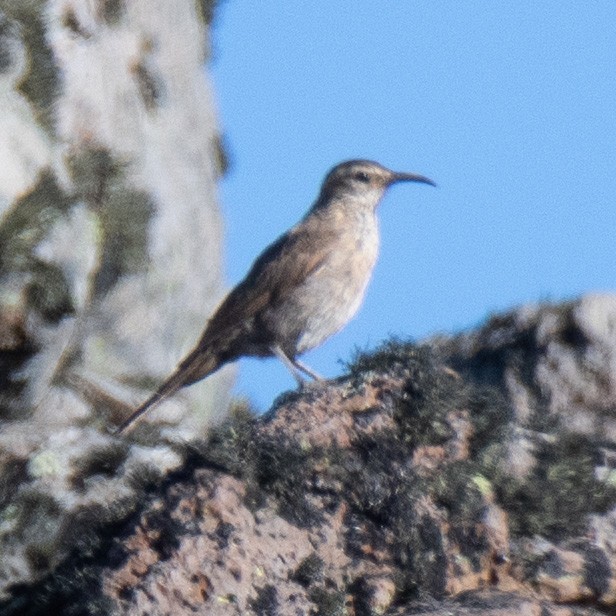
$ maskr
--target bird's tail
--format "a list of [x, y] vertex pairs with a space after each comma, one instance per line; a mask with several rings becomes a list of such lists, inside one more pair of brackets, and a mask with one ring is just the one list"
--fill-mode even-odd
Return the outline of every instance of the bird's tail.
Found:
[[144, 402], [126, 419], [116, 428], [115, 434], [121, 434], [148, 410], [174, 394], [182, 388], [204, 378], [218, 369], [222, 364], [216, 356], [205, 352], [201, 349], [197, 348], [186, 357], [171, 376]]

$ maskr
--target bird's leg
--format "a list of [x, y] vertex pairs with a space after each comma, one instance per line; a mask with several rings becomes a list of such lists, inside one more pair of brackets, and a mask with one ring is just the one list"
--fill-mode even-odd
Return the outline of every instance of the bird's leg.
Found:
[[324, 378], [298, 359], [289, 357], [279, 345], [271, 345], [271, 351], [276, 357], [281, 360], [297, 381], [299, 386], [303, 387], [305, 383], [302, 373], [306, 374], [316, 381], [323, 381]]
[[321, 381], [326, 380], [321, 375], [317, 373], [309, 367], [304, 363], [297, 359], [293, 359], [295, 360], [291, 360], [295, 367], [303, 372], [312, 378], [317, 381]]
[[291, 373], [296, 380], [299, 386], [302, 387], [305, 382], [295, 361], [291, 360], [278, 345], [272, 345], [271, 348], [272, 353], [284, 364]]

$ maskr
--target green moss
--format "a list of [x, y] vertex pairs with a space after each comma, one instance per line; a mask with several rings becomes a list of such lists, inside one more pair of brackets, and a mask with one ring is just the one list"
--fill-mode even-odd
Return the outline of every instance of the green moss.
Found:
[[[28, 588], [17, 589], [12, 599], [0, 604], [0, 609], [3, 616], [48, 616], [52, 614], [61, 614], [65, 616], [82, 616], [86, 613], [90, 616], [106, 616], [119, 613], [118, 606], [112, 600], [101, 593], [101, 583], [103, 576], [101, 567], [87, 566], [77, 570], [68, 570], [63, 565], [55, 570], [54, 575], [50, 576], [33, 590]], [[90, 597], [86, 602], [82, 601], [83, 597]]]
[[110, 478], [118, 474], [121, 466], [126, 460], [129, 453], [129, 446], [127, 441], [116, 440], [104, 446], [89, 448], [85, 455], [75, 462], [75, 472], [72, 480], [72, 484], [75, 489], [81, 492], [85, 492], [91, 483], [108, 477]]
[[[482, 489], [489, 485], [489, 481], [479, 474], [475, 463], [468, 461], [454, 461], [444, 467], [433, 479], [430, 486], [430, 491], [436, 503], [448, 510], [456, 522], [474, 522], [478, 521], [485, 505], [484, 493]], [[477, 477], [482, 477], [481, 481], [477, 482]]]
[[413, 498], [405, 503], [401, 501], [397, 503], [397, 513], [392, 520], [395, 540], [392, 550], [397, 567], [394, 576], [397, 597], [409, 599], [423, 593], [439, 598], [444, 595], [447, 577], [447, 559], [441, 530], [433, 518], [426, 514], [418, 515], [414, 510], [417, 499]]
[[513, 416], [513, 409], [499, 389], [495, 386], [467, 383], [447, 366], [439, 355], [429, 345], [419, 345], [394, 338], [379, 346], [375, 351], [358, 353], [348, 367], [353, 377], [362, 378], [368, 372], [389, 372], [405, 378], [404, 388], [401, 395], [396, 398], [396, 410], [395, 417], [407, 442], [413, 445], [435, 445], [444, 443], [453, 436], [450, 413], [467, 410], [473, 423], [472, 450], [473, 455], [493, 441], [502, 440], [507, 433]]
[[395, 432], [387, 432], [374, 435], [364, 435], [356, 440], [351, 449], [334, 450], [329, 453], [330, 464], [327, 470], [326, 485], [338, 486], [339, 495], [350, 504], [353, 512], [367, 517], [375, 523], [387, 525], [391, 523], [392, 504], [403, 494], [417, 494], [421, 484], [416, 474], [408, 469], [409, 448], [398, 437]]
[[34, 571], [46, 571], [57, 557], [57, 532], [62, 508], [58, 501], [50, 495], [32, 488], [19, 494], [15, 502], [17, 509], [17, 518], [15, 524], [15, 536], [25, 545], [25, 554]]
[[403, 391], [396, 396], [394, 417], [399, 426], [403, 440], [412, 446], [441, 444], [447, 441], [453, 434], [448, 416], [451, 411], [464, 409], [467, 399], [466, 391], [462, 382], [446, 369], [428, 346], [420, 346], [393, 338], [379, 346], [375, 351], [368, 353], [358, 353], [348, 367], [354, 379], [364, 378], [367, 372], [391, 373], [404, 378]]
[[198, 5], [200, 9], [201, 16], [205, 24], [211, 25], [215, 18], [216, 11], [221, 3], [221, 0], [199, 0]]
[[272, 585], [266, 585], [258, 590], [256, 598], [249, 601], [249, 605], [256, 615], [257, 616], [276, 616], [278, 613], [278, 609], [279, 605], [276, 588]]
[[392, 371], [398, 368], [406, 366], [409, 362], [416, 361], [421, 356], [425, 357], [429, 352], [428, 347], [419, 347], [410, 341], [406, 341], [395, 337], [392, 338], [382, 343], [375, 350], [356, 350], [350, 362], [346, 363], [346, 368], [353, 377], [361, 377], [365, 373], [371, 371], [378, 371], [383, 372]]
[[31, 279], [26, 288], [26, 297], [29, 305], [50, 322], [57, 322], [67, 315], [74, 313], [74, 305], [69, 284], [63, 272], [57, 265], [38, 260], [32, 260], [30, 269]]
[[141, 272], [147, 267], [148, 257], [148, 235], [149, 225], [154, 208], [149, 196], [145, 192], [137, 191], [126, 184], [124, 176], [125, 166], [123, 162], [113, 158], [110, 152], [104, 148], [94, 147], [81, 150], [70, 158], [68, 166], [74, 186], [74, 197], [84, 201], [99, 217], [102, 237], [101, 242], [102, 246], [100, 264], [94, 280], [94, 290], [97, 295], [105, 294], [121, 276]]
[[[6, 244], [0, 245], [0, 274], [10, 275], [18, 272], [24, 275], [24, 295], [17, 298], [20, 303], [24, 296], [28, 307], [34, 310], [49, 322], [57, 322], [65, 316], [74, 313], [74, 306], [69, 283], [63, 271], [58, 265], [41, 260], [34, 255], [34, 249], [46, 231], [42, 227], [46, 222], [57, 218], [58, 212], [53, 212], [53, 204], [49, 202], [49, 208], [45, 211], [38, 209], [41, 204], [37, 199], [42, 195], [37, 195], [32, 202], [18, 203], [17, 208], [23, 207], [22, 212], [11, 212], [0, 229], [0, 243], [6, 240]], [[28, 212], [33, 216], [29, 221], [25, 219]], [[4, 298], [8, 304], [12, 298]]]
[[15, 506], [11, 504], [21, 485], [28, 480], [27, 461], [23, 459], [9, 459], [0, 466], [0, 526], [5, 519], [5, 516], [12, 517], [16, 512]]
[[513, 407], [505, 397], [501, 390], [494, 386], [485, 385], [467, 384], [467, 400], [466, 405], [473, 428], [470, 445], [470, 458], [475, 459], [482, 454], [480, 453], [494, 443], [502, 443], [509, 437], [514, 417]]
[[149, 196], [145, 193], [119, 187], [117, 190], [111, 190], [103, 207], [100, 212], [101, 224], [103, 232], [103, 242], [100, 268], [95, 276], [94, 287], [96, 294], [104, 294], [124, 275], [142, 272], [147, 267], [148, 253], [148, 231], [150, 219], [154, 208]]
[[102, 18], [110, 25], [118, 25], [125, 12], [125, 0], [102, 0], [100, 9]]
[[346, 607], [346, 595], [345, 591], [327, 590], [324, 588], [315, 588], [309, 594], [309, 599], [315, 604], [316, 610], [315, 616], [348, 616], [349, 612]]
[[122, 181], [125, 168], [124, 164], [114, 158], [108, 149], [101, 147], [87, 147], [73, 153], [67, 160], [67, 167], [71, 177], [75, 198], [83, 200], [95, 208], [102, 206], [112, 186]]
[[33, 255], [34, 248], [41, 242], [55, 222], [68, 211], [72, 204], [71, 199], [62, 191], [51, 173], [47, 172], [42, 174], [36, 186], [26, 195], [16, 202], [11, 210], [4, 215], [0, 229], [0, 273], [6, 273], [14, 271], [27, 271], [39, 262]]
[[546, 440], [538, 448], [536, 455], [537, 463], [528, 476], [521, 480], [510, 477], [502, 467], [493, 468], [495, 491], [499, 499], [510, 515], [512, 532], [517, 535], [531, 536], [537, 534], [556, 540], [577, 535], [583, 532], [589, 514], [606, 512], [616, 503], [616, 489], [613, 485], [598, 480], [595, 475], [595, 469], [601, 455], [598, 445], [594, 444], [582, 435], [559, 432], [553, 440]]
[[302, 527], [310, 526], [321, 521], [323, 513], [309, 500], [310, 492], [309, 487], [316, 466], [325, 465], [323, 452], [303, 450], [289, 447], [273, 439], [260, 440], [256, 430], [258, 423], [253, 411], [245, 404], [236, 405], [227, 421], [212, 430], [207, 440], [193, 451], [199, 457], [194, 462], [222, 469], [242, 478], [246, 484], [246, 504], [253, 510], [264, 506], [269, 496], [277, 503], [279, 514], [289, 521]]
[[292, 578], [301, 585], [307, 587], [312, 585], [321, 580], [323, 576], [324, 561], [314, 552], [301, 562], [293, 574]]
[[299, 449], [280, 446], [266, 447], [260, 446], [255, 461], [253, 478], [260, 490], [273, 497], [277, 503], [278, 513], [289, 522], [301, 528], [307, 528], [322, 523], [324, 512], [321, 507], [310, 498], [315, 477], [315, 468], [327, 467], [326, 455], [324, 451], [303, 451]]
[[21, 34], [29, 55], [28, 70], [18, 85], [18, 91], [26, 97], [32, 105], [40, 122], [49, 132], [53, 132], [54, 126], [54, 105], [59, 92], [60, 78], [57, 66], [52, 51], [47, 42], [45, 34], [45, 28], [41, 18], [42, 9], [34, 3], [22, 2], [9, 2], [4, 8], [11, 19], [16, 20], [19, 24]]
[[221, 424], [212, 428], [207, 439], [201, 443], [196, 443], [191, 444], [192, 463], [219, 468], [236, 476], [252, 477], [256, 455], [254, 451], [255, 429], [257, 420], [255, 411], [246, 403], [242, 401], [236, 401], [231, 405], [227, 419]]

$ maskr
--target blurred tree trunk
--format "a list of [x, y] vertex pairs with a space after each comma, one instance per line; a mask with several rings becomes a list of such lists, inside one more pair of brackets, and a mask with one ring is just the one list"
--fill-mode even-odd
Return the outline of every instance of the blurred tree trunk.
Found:
[[[211, 86], [203, 65], [207, 57], [211, 3], [192, 0], [0, 0], [0, 413], [4, 420], [24, 418], [35, 408], [32, 418], [49, 426], [91, 421], [112, 422], [153, 389], [197, 339], [209, 315], [223, 294], [221, 270], [221, 221], [216, 199], [216, 180], [224, 169]], [[192, 429], [225, 411], [231, 376], [228, 370], [189, 390], [158, 411], [158, 416], [177, 423], [183, 416]]]

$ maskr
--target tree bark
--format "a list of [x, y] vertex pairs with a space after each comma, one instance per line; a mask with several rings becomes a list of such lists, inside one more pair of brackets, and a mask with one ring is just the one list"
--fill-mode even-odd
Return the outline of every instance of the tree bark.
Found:
[[[82, 422], [114, 423], [169, 373], [196, 339], [223, 292], [221, 255], [222, 227], [215, 184], [224, 167], [211, 85], [204, 67], [208, 52], [210, 3], [193, 0], [47, 0], [4, 0], [0, 5], [0, 187], [0, 412], [7, 421], [30, 417], [48, 429]], [[231, 374], [227, 369], [158, 410], [156, 417], [197, 430], [226, 411]]]

